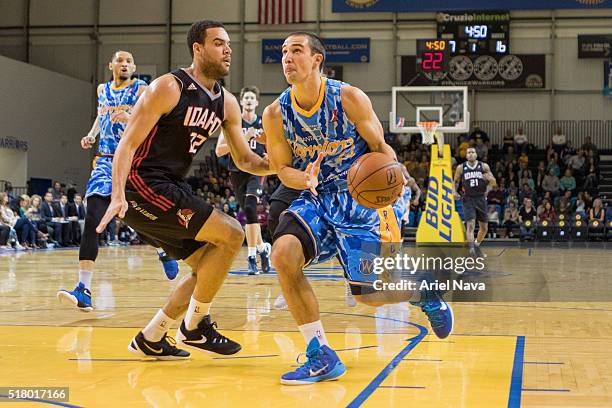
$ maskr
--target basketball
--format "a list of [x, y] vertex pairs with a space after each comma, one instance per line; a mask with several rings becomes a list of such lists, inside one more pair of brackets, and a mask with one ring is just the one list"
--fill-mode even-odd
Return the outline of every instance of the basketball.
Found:
[[403, 176], [400, 165], [390, 157], [382, 153], [376, 152], [372, 152], [363, 156], [354, 163], [349, 170], [347, 178], [350, 193], [355, 200], [364, 207], [373, 208], [381, 208], [395, 203], [402, 193], [403, 187]]

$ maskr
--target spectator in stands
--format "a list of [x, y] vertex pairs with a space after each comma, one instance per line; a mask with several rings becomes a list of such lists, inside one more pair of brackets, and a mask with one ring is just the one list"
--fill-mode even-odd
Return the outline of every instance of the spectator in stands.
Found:
[[599, 168], [594, 163], [593, 159], [589, 159], [590, 161], [588, 165], [588, 170], [584, 182], [584, 188], [589, 191], [596, 192], [598, 188], [599, 180]]
[[529, 220], [533, 225], [537, 218], [535, 209], [532, 204], [532, 199], [526, 198], [522, 207], [519, 212], [519, 219], [521, 235], [525, 235], [527, 231], [525, 224]]
[[570, 156], [566, 164], [572, 171], [577, 180], [577, 183], [580, 184], [580, 180], [584, 179], [584, 168], [586, 160], [585, 159], [583, 149], [578, 149], [575, 155]]
[[503, 159], [506, 163], [510, 163], [515, 161], [516, 160], [516, 156], [514, 152], [514, 147], [510, 146], [509, 146]]
[[560, 200], [559, 202], [558, 209], [557, 213], [560, 219], [561, 215], [562, 215], [567, 218], [571, 216], [572, 214], [571, 208], [570, 208], [567, 200]]
[[545, 163], [542, 161], [540, 161], [537, 168], [537, 172], [535, 178], [534, 177], [535, 186], [535, 190], [539, 193], [543, 192], [542, 191], [542, 183], [546, 174]]
[[581, 148], [583, 151], [587, 151], [591, 150], [592, 151], [596, 154], [597, 153], [597, 149], [596, 145], [592, 142], [592, 138], [590, 136], [586, 136], [584, 142], [581, 147]]
[[506, 230], [506, 236], [513, 237], [513, 230], [519, 223], [519, 214], [518, 210], [514, 201], [510, 201], [504, 212], [504, 216], [503, 218], [502, 225]]
[[230, 217], [235, 218], [236, 216], [235, 212], [231, 209], [228, 203], [224, 203], [226, 204], [223, 204], [222, 211], [230, 216]]
[[547, 221], [551, 223], [554, 223], [557, 219], [557, 215], [555, 210], [550, 201], [546, 200], [543, 205], [543, 209], [539, 214], [539, 218], [540, 222], [543, 221]]
[[557, 153], [560, 157], [562, 152], [567, 146], [567, 137], [564, 133], [560, 127], [558, 127], [553, 135], [552, 135], [550, 144], [549, 145]]
[[535, 202], [536, 196], [535, 192], [531, 189], [527, 183], [523, 184], [523, 185], [519, 195], [519, 201], [523, 203], [524, 204], [527, 199], [531, 201], [533, 204], [534, 200]]
[[497, 234], [497, 229], [500, 223], [499, 214], [497, 206], [493, 205], [489, 205], [487, 214], [488, 224], [488, 231], [494, 239]]
[[586, 217], [586, 205], [581, 195], [580, 194], [576, 201], [576, 205], [575, 212], [576, 215], [580, 215], [582, 217]]
[[20, 250], [26, 249], [19, 240], [19, 235], [23, 236], [24, 229], [26, 229], [25, 234], [29, 233], [28, 227], [24, 226], [24, 222], [20, 219], [10, 207], [9, 204], [8, 195], [4, 192], [0, 192], [0, 223], [9, 228], [9, 241], [14, 241], [15, 249]]
[[605, 218], [605, 219], [608, 224], [611, 220], [612, 222], [612, 205], [608, 205], [606, 209]]
[[463, 163], [466, 159], [467, 150], [470, 146], [470, 144], [467, 138], [463, 136], [459, 136], [459, 144], [457, 150], [457, 156], [458, 162]]
[[[74, 198], [74, 202], [70, 205], [69, 213], [72, 217], [76, 217], [76, 225], [77, 226], [73, 226], [73, 235], [76, 239], [75, 241], [80, 243], [82, 234], [84, 229], [84, 222], [86, 214], [86, 210], [82, 200], [82, 196], [79, 194], [75, 194]], [[76, 231], [74, 228], [76, 227]]]
[[559, 210], [558, 212], [560, 215], [561, 211], [561, 206], [563, 205], [565, 209], [567, 209], [570, 213], [574, 207], [576, 200], [576, 198], [572, 196], [572, 192], [570, 190], [566, 190], [563, 194], [562, 196], [557, 197], [556, 202], [555, 200], [556, 205]]
[[[499, 188], [496, 183], [487, 194], [487, 202], [490, 206], [494, 206], [494, 207], [497, 212], [500, 216], [502, 212], [502, 207], [504, 203], [504, 192]], [[498, 218], [498, 224], [499, 222], [499, 216]]]
[[544, 178], [542, 182], [542, 188], [544, 192], [548, 191], [554, 196], [558, 195], [560, 188], [560, 181], [555, 173], [553, 168], [548, 170], [548, 174]]
[[593, 202], [593, 198], [588, 190], [584, 190], [582, 196], [585, 204], [585, 208], [589, 210], [592, 206]]
[[521, 185], [527, 183], [532, 190], [535, 189], [535, 185], [534, 180], [530, 177], [529, 170], [523, 170], [522, 172], [522, 176], [520, 182]]
[[510, 203], [514, 203], [514, 205], [518, 212], [519, 197], [516, 191], [510, 191], [507, 196], [505, 202], [507, 207], [508, 205], [509, 207]]
[[560, 176], [560, 167], [557, 162], [556, 158], [550, 158], [547, 165], [546, 170], [547, 174], [548, 173], [552, 170], [553, 174], [558, 177]]
[[570, 140], [568, 140], [565, 149], [561, 152], [560, 161], [561, 163], [565, 163], [566, 164], [568, 159], [576, 153], [576, 148], [575, 150]]
[[572, 170], [568, 168], [565, 172], [564, 176], [560, 179], [560, 189], [563, 191], [569, 191], [573, 192], [576, 188], [576, 181], [574, 177], [573, 178]]
[[482, 138], [478, 138], [474, 140], [476, 144], [475, 146], [477, 157], [482, 161], [488, 161], [488, 148], [486, 144], [484, 142]]
[[596, 198], [593, 202], [593, 206], [589, 211], [589, 220], [590, 222], [594, 221], [598, 221], [601, 223], [603, 223], [605, 219], [605, 214], [601, 199], [600, 198]]
[[495, 164], [493, 172], [495, 176], [496, 179], [502, 181], [500, 180], [505, 179], [505, 170], [503, 162], [501, 160], [497, 160]]
[[511, 181], [509, 186], [506, 191], [507, 191], [508, 194], [513, 194], [518, 196], [519, 192], [517, 185], [514, 181]]
[[19, 199], [14, 195], [12, 183], [9, 181], [5, 181], [4, 186], [4, 191], [6, 192], [8, 199], [10, 209], [11, 208], [15, 211], [17, 210], [18, 206]]
[[509, 129], [508, 129], [503, 139], [503, 152], [506, 153], [508, 152], [508, 148], [511, 147], [514, 149], [514, 137], [511, 130]]
[[53, 188], [49, 189], [49, 190], [52, 194], [52, 201], [56, 203], [59, 203], [62, 193], [63, 195], [61, 184], [58, 180], [53, 183]]
[[490, 147], [490, 139], [487, 133], [480, 128], [480, 127], [476, 126], [473, 131], [470, 135], [471, 139], [477, 141], [478, 139], [482, 139], [483, 143], [488, 147]]
[[529, 152], [529, 147], [528, 138], [526, 134], [524, 132], [522, 127], [519, 127], [517, 132], [514, 136], [514, 143], [515, 149], [517, 153], [523, 152], [523, 151], [527, 153]]
[[522, 151], [518, 159], [519, 166], [524, 166], [524, 168], [526, 168], [528, 167], [529, 159], [526, 153], [526, 152]]
[[62, 241], [62, 225], [59, 211], [56, 205], [53, 201], [53, 196], [51, 192], [47, 192], [44, 197], [44, 201], [41, 205], [41, 218], [46, 227], [48, 235], [54, 239], [51, 242], [59, 246], [63, 246]]

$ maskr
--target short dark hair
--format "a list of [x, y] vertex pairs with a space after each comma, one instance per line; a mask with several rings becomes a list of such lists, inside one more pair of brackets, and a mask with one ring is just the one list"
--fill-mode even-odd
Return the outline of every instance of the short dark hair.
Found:
[[206, 30], [209, 28], [214, 28], [218, 27], [225, 28], [221, 22], [210, 20], [202, 20], [196, 22], [192, 24], [188, 32], [187, 37], [187, 43], [191, 57], [195, 56], [194, 55], [193, 50], [193, 44], [198, 43], [203, 44], [205, 40], [206, 36]]
[[254, 93], [255, 94], [257, 99], [259, 100], [260, 94], [260, 93], [259, 89], [255, 86], [246, 86], [242, 88], [240, 92], [239, 98], [241, 101], [245, 93], [250, 92]]
[[322, 54], [323, 60], [320, 65], [320, 71], [322, 71], [324, 63], [326, 59], [326, 51], [324, 46], [323, 41], [320, 37], [313, 33], [304, 31], [296, 31], [287, 36], [287, 38], [293, 36], [302, 36], [307, 37], [309, 45], [313, 54]]
[[116, 50], [113, 54], [111, 58], [111, 62], [115, 60], [117, 57], [119, 53], [124, 52], [129, 54], [133, 56], [131, 52], [123, 50]]

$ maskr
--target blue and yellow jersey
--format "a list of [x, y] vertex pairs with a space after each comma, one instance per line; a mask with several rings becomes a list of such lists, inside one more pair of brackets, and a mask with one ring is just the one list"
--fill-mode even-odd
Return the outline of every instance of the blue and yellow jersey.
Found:
[[126, 124], [118, 122], [111, 122], [111, 114], [120, 111], [131, 113], [138, 99], [138, 91], [141, 86], [146, 86], [145, 82], [139, 79], [136, 79], [127, 85], [116, 90], [110, 81], [104, 84], [100, 88], [98, 99], [98, 114], [100, 118], [100, 133], [99, 152], [106, 155], [113, 155], [125, 128]]
[[285, 136], [290, 145], [293, 152], [293, 167], [299, 170], [305, 170], [308, 164], [315, 160], [319, 152], [324, 151], [326, 155], [321, 164], [319, 189], [327, 189], [332, 186], [337, 191], [346, 190], [346, 174], [353, 163], [361, 156], [369, 152], [369, 148], [366, 142], [357, 132], [355, 126], [348, 118], [343, 108], [341, 99], [343, 82], [323, 77], [318, 99], [312, 109], [307, 111], [299, 107], [295, 100], [291, 87], [284, 91], [279, 98]]

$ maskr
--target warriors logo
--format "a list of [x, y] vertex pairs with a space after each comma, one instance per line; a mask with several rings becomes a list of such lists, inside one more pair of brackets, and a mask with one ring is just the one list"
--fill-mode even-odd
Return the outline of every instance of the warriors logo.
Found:
[[188, 225], [191, 219], [195, 213], [190, 209], [180, 209], [177, 211], [177, 215], [179, 219], [179, 224], [183, 226], [187, 229], [188, 229]]

